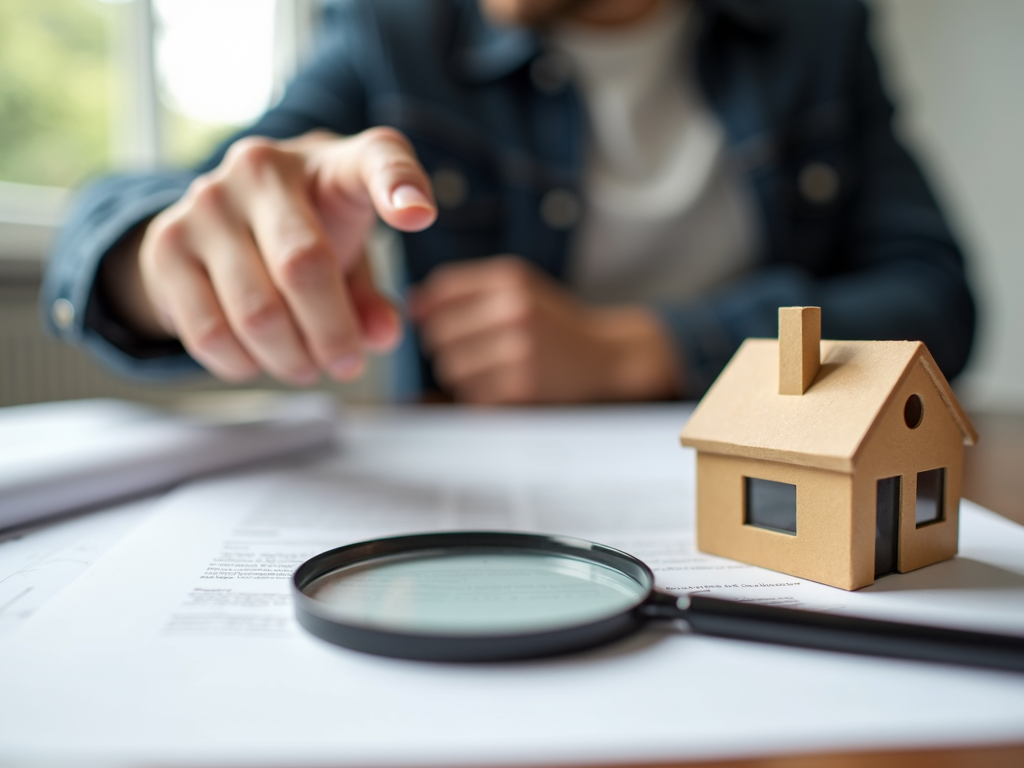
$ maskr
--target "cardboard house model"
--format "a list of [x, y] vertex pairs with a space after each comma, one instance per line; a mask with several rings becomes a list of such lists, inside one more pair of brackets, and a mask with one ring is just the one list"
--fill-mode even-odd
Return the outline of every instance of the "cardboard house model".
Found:
[[821, 310], [813, 306], [779, 309], [779, 339], [747, 339], [700, 403], [680, 436], [683, 444], [697, 449], [697, 543], [700, 550], [849, 590], [858, 589], [891, 572], [907, 572], [956, 555], [964, 444], [973, 445], [978, 436], [925, 345], [916, 341], [821, 341]]

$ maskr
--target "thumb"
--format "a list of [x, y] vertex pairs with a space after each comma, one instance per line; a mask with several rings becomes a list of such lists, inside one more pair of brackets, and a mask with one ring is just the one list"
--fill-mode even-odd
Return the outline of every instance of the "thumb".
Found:
[[352, 302], [363, 330], [363, 342], [371, 351], [384, 352], [394, 348], [400, 340], [402, 333], [402, 326], [399, 313], [392, 303], [377, 290], [368, 260], [365, 253], [346, 277]]

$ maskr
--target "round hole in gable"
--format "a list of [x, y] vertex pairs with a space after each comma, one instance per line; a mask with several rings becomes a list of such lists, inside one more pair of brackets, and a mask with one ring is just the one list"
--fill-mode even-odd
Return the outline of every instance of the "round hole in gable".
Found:
[[921, 399], [917, 394], [913, 394], [907, 399], [904, 410], [904, 417], [906, 425], [911, 429], [917, 428], [921, 423], [923, 419], [923, 404]]

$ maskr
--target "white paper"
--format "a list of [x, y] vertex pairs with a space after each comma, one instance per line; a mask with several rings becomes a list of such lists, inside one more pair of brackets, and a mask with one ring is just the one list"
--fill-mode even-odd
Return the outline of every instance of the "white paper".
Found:
[[287, 578], [298, 563], [325, 548], [375, 536], [444, 529], [510, 529], [574, 535], [621, 547], [652, 564], [661, 587], [751, 600], [1024, 632], [1024, 529], [966, 503], [963, 512], [963, 557], [949, 563], [879, 581], [874, 588], [852, 594], [693, 551], [693, 461], [675, 439], [687, 412], [682, 408], [654, 407], [603, 411], [473, 412], [442, 409], [371, 414], [350, 420], [340, 455], [308, 466], [253, 472], [193, 484], [170, 495], [155, 515], [0, 645], [0, 765], [71, 761], [80, 764], [244, 765], [440, 765], [598, 763], [721, 758], [809, 751], [981, 743], [1024, 738], [1024, 675], [790, 649], [687, 635], [675, 626], [654, 627], [613, 646], [563, 658], [511, 664], [445, 665], [378, 658], [340, 649], [304, 634], [292, 617]]
[[0, 538], [0, 636], [9, 633], [83, 573], [103, 554], [134, 528], [143, 522], [153, 510], [153, 499], [140, 499], [111, 508], [74, 516], [33, 529], [22, 528], [4, 533]]
[[49, 516], [166, 487], [188, 478], [328, 444], [334, 432], [334, 401], [327, 395], [311, 393], [295, 396], [253, 392], [190, 395], [175, 408], [159, 408], [110, 399], [82, 400], [0, 408], [0, 528], [21, 525]]

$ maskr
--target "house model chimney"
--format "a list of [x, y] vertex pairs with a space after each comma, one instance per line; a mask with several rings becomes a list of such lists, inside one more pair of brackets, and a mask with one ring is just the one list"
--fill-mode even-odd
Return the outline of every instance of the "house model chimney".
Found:
[[779, 393], [783, 395], [800, 395], [804, 394], [819, 371], [820, 365], [821, 311], [819, 307], [779, 307]]

